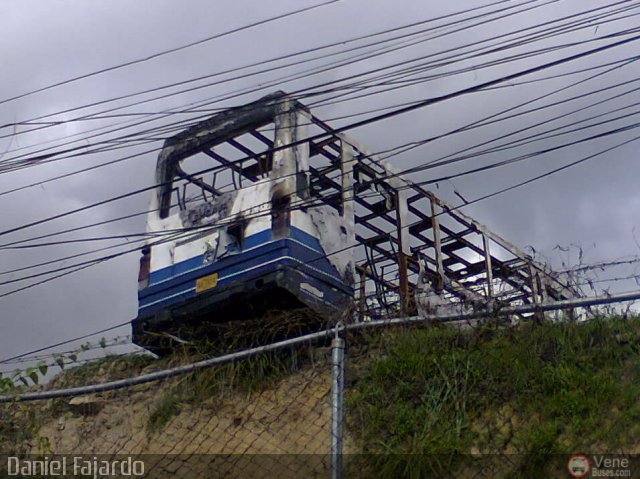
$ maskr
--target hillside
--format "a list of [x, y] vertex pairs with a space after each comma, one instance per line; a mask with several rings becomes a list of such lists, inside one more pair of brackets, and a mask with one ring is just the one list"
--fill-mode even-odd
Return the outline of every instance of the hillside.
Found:
[[[640, 453], [640, 320], [604, 319], [587, 324], [532, 324], [515, 328], [488, 325], [474, 331], [435, 326], [382, 331], [347, 336], [347, 344], [345, 477], [476, 477], [566, 477], [567, 458], [575, 452]], [[330, 350], [326, 346], [301, 348], [158, 383], [87, 397], [43, 402], [5, 405], [0, 410], [0, 453], [87, 454], [157, 454], [146, 457], [147, 466], [164, 477], [262, 477], [328, 477], [330, 444]], [[109, 358], [65, 372], [47, 387], [63, 387], [127, 376], [190, 360], [184, 357], [156, 361], [139, 358]]]

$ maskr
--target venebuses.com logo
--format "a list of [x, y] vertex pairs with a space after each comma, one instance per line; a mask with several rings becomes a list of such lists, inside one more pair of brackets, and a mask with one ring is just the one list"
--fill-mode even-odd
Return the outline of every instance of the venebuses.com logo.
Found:
[[575, 454], [570, 457], [567, 464], [567, 469], [571, 477], [578, 478], [582, 478], [587, 477], [591, 469], [591, 465], [589, 460], [587, 456], [580, 454]]
[[575, 454], [569, 457], [567, 464], [567, 470], [570, 476], [574, 478], [599, 477], [607, 477], [624, 478], [631, 477], [631, 461], [628, 456], [595, 454], [588, 457], [583, 454]]

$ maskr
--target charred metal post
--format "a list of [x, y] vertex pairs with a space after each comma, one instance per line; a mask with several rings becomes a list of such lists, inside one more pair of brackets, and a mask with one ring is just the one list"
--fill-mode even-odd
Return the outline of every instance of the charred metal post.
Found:
[[[534, 272], [531, 262], [529, 262], [528, 265], [529, 276], [530, 278], [531, 296], [533, 303], [536, 305], [540, 304], [540, 297], [539, 278]], [[536, 311], [535, 316], [536, 320], [540, 322], [544, 319], [544, 313], [541, 311]]]
[[431, 211], [431, 221], [432, 223], [436, 263], [438, 278], [436, 285], [436, 289], [441, 292], [444, 288], [444, 279], [445, 275], [443, 263], [443, 257], [441, 243], [441, 234], [438, 215], [439, 215], [438, 206], [435, 198], [431, 195], [430, 199]]
[[273, 154], [273, 169], [274, 189], [277, 188], [280, 195], [292, 195], [295, 191], [295, 178], [297, 171], [295, 147], [282, 148], [286, 145], [292, 144], [295, 140], [296, 132], [296, 113], [292, 109], [291, 100], [283, 98], [277, 108], [278, 113], [275, 117], [275, 139], [274, 146], [277, 150]]
[[484, 253], [485, 267], [487, 286], [487, 304], [488, 308], [493, 308], [493, 299], [494, 295], [493, 284], [493, 272], [492, 261], [489, 242], [486, 235], [482, 234], [483, 247]]
[[409, 303], [410, 297], [408, 271], [408, 258], [411, 254], [409, 240], [409, 234], [407, 222], [408, 209], [407, 208], [407, 195], [406, 190], [399, 190], [396, 194], [396, 210], [397, 224], [398, 246], [399, 286], [401, 305], [401, 310], [402, 314], [409, 314]]
[[[272, 200], [273, 228], [274, 234], [278, 237], [286, 236], [289, 232], [291, 211], [289, 207], [294, 200], [296, 192], [301, 191], [308, 192], [308, 188], [298, 188], [299, 182], [309, 182], [307, 177], [308, 171], [308, 143], [295, 145], [296, 141], [306, 133], [301, 129], [304, 122], [298, 122], [299, 114], [296, 110], [291, 99], [285, 98], [280, 101], [276, 108], [277, 113], [274, 118], [275, 130], [274, 152], [273, 157], [272, 179], [273, 179], [271, 195]], [[291, 144], [295, 146], [282, 148]]]
[[[346, 229], [347, 243], [344, 247], [351, 247], [356, 245], [355, 232], [355, 195], [354, 182], [355, 152], [352, 146], [341, 140], [341, 215], [344, 220], [344, 224]], [[355, 261], [351, 269], [351, 274], [352, 286], [355, 287]]]
[[345, 340], [340, 336], [342, 329], [342, 324], [339, 322], [335, 329], [335, 335], [332, 341], [332, 383], [331, 406], [331, 444], [332, 466], [332, 479], [340, 479], [342, 475], [343, 433], [343, 419], [344, 413], [343, 409], [344, 393], [344, 360]]
[[368, 266], [363, 267], [365, 268], [359, 270], [360, 281], [359, 292], [358, 310], [361, 321], [363, 319], [366, 313], [366, 306], [367, 308], [366, 299], [367, 295], [366, 291], [367, 271]]

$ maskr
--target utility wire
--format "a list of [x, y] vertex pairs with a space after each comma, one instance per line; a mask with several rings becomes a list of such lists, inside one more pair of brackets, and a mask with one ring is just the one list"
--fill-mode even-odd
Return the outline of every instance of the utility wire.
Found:
[[[335, 129], [332, 134], [340, 133], [422, 108], [450, 99], [477, 91], [527, 75], [576, 60], [639, 40], [640, 36], [634, 36], [629, 38], [615, 42], [557, 60], [520, 71], [509, 75], [437, 97], [426, 99], [418, 103], [375, 116]], [[0, 232], [0, 236], [19, 231], [37, 225], [52, 221], [69, 215], [151, 190], [169, 183], [164, 183], [143, 188], [108, 199], [20, 226]], [[299, 140], [288, 145], [271, 148], [269, 152], [273, 152], [325, 137], [329, 133], [321, 133], [310, 137]], [[222, 169], [221, 167], [214, 167], [195, 172], [192, 176], [197, 176]], [[237, 164], [251, 157], [248, 156], [233, 163]]]
[[75, 77], [23, 93], [15, 96], [0, 100], [0, 105], [38, 93], [81, 80], [134, 65], [145, 62], [189, 48], [198, 45], [236, 33], [305, 12], [321, 7], [339, 2], [340, 0], [330, 0], [325, 2], [289, 12], [262, 20], [240, 27], [217, 34], [186, 44], [159, 52], [150, 55], [145, 57], [119, 64]]
[[[275, 85], [279, 85], [284, 81], [288, 81], [297, 80], [328, 71], [337, 68], [353, 64], [356, 61], [361, 61], [381, 55], [381, 52], [372, 52], [355, 59], [349, 59], [345, 61], [337, 61], [325, 66], [308, 70], [272, 80], [268, 84], [257, 87], [251, 87], [247, 89], [242, 89], [230, 94], [218, 96], [212, 100], [208, 100], [204, 102], [199, 102], [191, 103], [190, 105], [206, 106], [249, 94], [271, 87]], [[164, 116], [136, 122], [124, 128], [127, 129], [154, 121], [161, 120], [172, 115], [172, 111], [168, 110], [160, 113]], [[70, 142], [64, 143], [57, 146], [62, 146], [88, 140], [90, 138], [120, 131], [123, 128], [117, 128], [114, 130], [109, 130], [98, 135], [94, 135]], [[64, 150], [54, 153], [55, 155], [64, 154], [84, 148], [84, 145], [79, 147]], [[11, 159], [16, 159], [36, 153], [46, 151], [50, 148], [18, 156]], [[50, 158], [52, 154], [48, 154], [41, 157], [36, 157], [33, 159], [40, 160]], [[184, 127], [184, 121], [173, 123], [181, 128]], [[125, 138], [141, 134], [137, 132], [125, 136]], [[387, 51], [387, 53], [405, 47], [401, 46]], [[532, 3], [540, 0], [529, 0], [524, 3]], [[144, 101], [129, 105], [130, 106], [147, 102]], [[317, 85], [311, 88], [317, 88], [322, 87], [322, 85]], [[101, 130], [109, 126], [96, 129], [94, 130]], [[270, 68], [264, 72], [271, 72]], [[145, 133], [152, 130], [144, 130]], [[393, 65], [384, 69], [392, 68]], [[437, 38], [437, 36], [429, 39]], [[557, 0], [549, 0], [552, 1], [559, 1]], [[536, 7], [528, 7], [531, 8], [538, 8]], [[426, 39], [420, 42], [427, 41]], [[500, 19], [505, 16], [497, 18]], [[458, 48], [464, 48], [464, 46]], [[131, 123], [128, 121], [125, 123]], [[159, 97], [159, 99], [164, 97]]]
[[[209, 104], [221, 101], [232, 98], [238, 95], [230, 95], [232, 96], [227, 96], [223, 98], [218, 98], [213, 101], [208, 102], [205, 104]], [[417, 60], [410, 60], [386, 67], [383, 69], [388, 69], [392, 67], [408, 63], [414, 62]], [[128, 128], [144, 123], [157, 120], [162, 118], [155, 118], [157, 119], [148, 120], [134, 124], [126, 128]], [[270, 85], [276, 84], [281, 81], [285, 79], [290, 79], [290, 77], [279, 78], [275, 83], [271, 81]], [[264, 85], [259, 88], [247, 91], [245, 90], [241, 91], [245, 94], [249, 92], [256, 91], [264, 88]], [[344, 61], [343, 63], [339, 63], [332, 66], [332, 68], [345, 65]], [[511, 35], [509, 34], [504, 34], [494, 38], [500, 38]], [[447, 51], [452, 51], [461, 48], [465, 48], [466, 46], [458, 47]], [[320, 73], [316, 70], [311, 70], [311, 74], [315, 74]], [[538, 26], [530, 27], [524, 30], [529, 30], [533, 28], [538, 28]], [[301, 78], [300, 74], [296, 74], [296, 78]], [[626, 7], [627, 9], [632, 8], [638, 8], [633, 6], [631, 7]], [[539, 8], [535, 6], [534, 7], [530, 7], [526, 10], [533, 8]], [[59, 153], [64, 153], [69, 150], [65, 150]], [[321, 71], [327, 71], [327, 68], [325, 68]], [[563, 19], [559, 19], [554, 21], [556, 22]], [[488, 41], [487, 39], [482, 42]], [[515, 13], [521, 13], [521, 11]], [[571, 16], [565, 18], [571, 18]], [[365, 57], [369, 59], [369, 56]], [[346, 63], [352, 63], [350, 61]], [[308, 76], [307, 74], [302, 76]], [[329, 83], [335, 83], [335, 81]], [[317, 87], [311, 87], [316, 89]], [[168, 112], [167, 115], [171, 115]], [[102, 134], [110, 133], [106, 132]], [[467, 26], [463, 28], [468, 28]], [[490, 21], [494, 21], [494, 19]], [[438, 53], [440, 54], [444, 52]], [[361, 74], [357, 76], [361, 76]], [[584, 23], [584, 21], [581, 22]], [[438, 38], [437, 37], [432, 38]], [[551, 0], [554, 1], [556, 0]], [[620, 2], [623, 3], [625, 2]], [[609, 15], [611, 14], [606, 14]], [[504, 17], [499, 17], [502, 18]], [[485, 23], [487, 22], [482, 22]], [[491, 40], [493, 39], [488, 39]], [[429, 55], [432, 56], [434, 55]], [[342, 81], [344, 80], [339, 80]]]
[[[418, 26], [432, 23], [444, 19], [465, 14], [508, 2], [510, 0], [500, 0], [489, 4], [433, 18], [423, 20], [406, 25], [322, 45], [318, 47], [306, 49], [260, 61], [202, 76], [195, 78], [148, 89], [134, 93], [120, 96], [81, 106], [67, 109], [18, 122], [0, 125], [0, 129], [9, 127], [27, 125], [42, 119], [112, 102], [158, 91], [194, 82], [272, 63], [297, 57], [302, 55], [349, 44], [359, 41]], [[340, 54], [394, 40], [430, 31], [430, 28], [367, 44], [338, 52]], [[288, 66], [301, 64], [309, 60], [289, 64]], [[61, 122], [48, 122], [54, 124], [58, 124]], [[324, 56], [312, 59], [326, 58]], [[462, 22], [470, 19], [463, 19]]]

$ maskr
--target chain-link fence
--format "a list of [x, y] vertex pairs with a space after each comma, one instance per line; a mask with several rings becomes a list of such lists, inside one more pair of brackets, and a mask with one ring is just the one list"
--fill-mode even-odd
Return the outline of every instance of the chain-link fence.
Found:
[[[179, 376], [171, 379], [86, 395], [2, 405], [2, 453], [27, 459], [45, 456], [67, 457], [68, 469], [75, 455], [107, 461], [120, 461], [129, 457], [144, 462], [145, 477], [328, 477], [331, 469], [332, 386], [331, 353], [329, 346], [316, 345], [291, 348], [273, 353], [266, 353], [238, 362]], [[96, 382], [109, 382], [138, 371], [143, 376], [151, 368], [136, 360], [114, 358], [101, 361], [101, 366], [82, 373], [82, 366], [53, 381], [48, 390]]]

